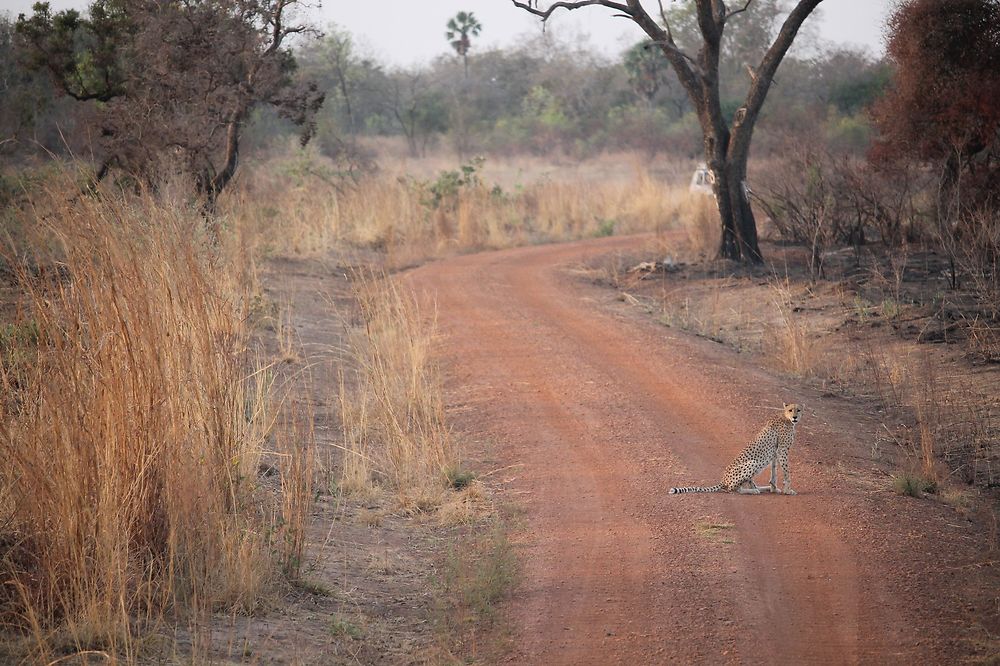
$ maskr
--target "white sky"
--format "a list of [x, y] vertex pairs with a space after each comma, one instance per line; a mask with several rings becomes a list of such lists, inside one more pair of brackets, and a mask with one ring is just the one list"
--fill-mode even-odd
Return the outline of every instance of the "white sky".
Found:
[[[371, 54], [392, 65], [408, 65], [426, 62], [439, 55], [450, 51], [444, 36], [446, 21], [460, 10], [472, 11], [483, 26], [481, 36], [473, 41], [473, 49], [509, 45], [523, 35], [537, 33], [541, 28], [539, 19], [513, 6], [510, 0], [326, 0], [322, 6], [308, 11], [308, 16], [322, 27], [332, 22], [350, 31]], [[825, 0], [820, 6], [820, 15], [811, 17], [808, 21], [817, 21], [820, 38], [836, 44], [849, 44], [865, 48], [875, 55], [883, 52], [883, 23], [895, 0]], [[564, 39], [587, 37], [596, 50], [613, 56], [642, 37], [637, 26], [622, 18], [614, 18], [610, 10], [600, 7], [586, 7], [572, 12], [560, 11], [550, 19], [548, 28]], [[21, 12], [28, 13], [34, 0], [0, 0], [0, 10], [15, 16]], [[53, 8], [84, 7], [89, 3], [79, 0], [50, 0]], [[656, 1], [644, 0], [647, 9], [655, 13]]]

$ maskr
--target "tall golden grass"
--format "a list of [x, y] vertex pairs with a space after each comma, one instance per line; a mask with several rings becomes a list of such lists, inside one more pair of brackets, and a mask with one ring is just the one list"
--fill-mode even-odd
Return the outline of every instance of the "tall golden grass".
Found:
[[721, 233], [720, 220], [717, 205], [713, 197], [705, 194], [691, 193], [679, 188], [671, 191], [670, 203], [677, 226], [684, 229], [690, 251], [699, 258], [712, 258], [716, 256], [721, 242]]
[[[65, 653], [93, 651], [113, 660], [137, 661], [143, 648], [137, 636], [154, 631], [161, 618], [223, 608], [246, 611], [257, 608], [268, 591], [276, 560], [293, 561], [300, 544], [311, 458], [301, 436], [281, 477], [287, 492], [266, 489], [258, 483], [258, 465], [277, 412], [268, 371], [255, 356], [247, 327], [251, 258], [234, 238], [214, 247], [206, 237], [203, 220], [193, 207], [160, 205], [148, 196], [67, 199], [57, 191], [34, 212], [57, 255], [21, 261], [8, 255], [23, 292], [18, 327], [33, 331], [30, 336], [7, 336], [0, 371], [0, 544], [3, 587], [0, 591], [0, 619], [22, 637], [20, 658], [43, 663]], [[33, 265], [59, 268], [41, 273]]]
[[[245, 188], [224, 199], [222, 215], [209, 231], [196, 207], [181, 197], [109, 194], [80, 198], [59, 190], [36, 197], [36, 211], [21, 217], [38, 235], [6, 252], [21, 294], [18, 318], [0, 331], [0, 570], [7, 584], [0, 593], [0, 619], [21, 641], [0, 656], [44, 662], [71, 653], [103, 655], [110, 661], [138, 662], [150, 645], [142, 638], [185, 616], [197, 628], [201, 614], [220, 608], [250, 612], [264, 601], [279, 568], [294, 578], [304, 558], [314, 459], [310, 415], [287, 414], [274, 397], [271, 371], [256, 353], [249, 322], [254, 321], [254, 258], [263, 252], [310, 253], [336, 246], [374, 249], [393, 267], [455, 252], [696, 224], [664, 182], [638, 167], [633, 178], [551, 178], [502, 190], [476, 180], [436, 197], [434, 183], [385, 173], [333, 188], [268, 166], [247, 177]], [[341, 481], [345, 490], [391, 489], [416, 509], [439, 501], [460, 456], [445, 423], [441, 378], [433, 358], [434, 326], [409, 293], [383, 275], [356, 275], [356, 296], [363, 324], [350, 337], [351, 362], [341, 395], [345, 453]], [[297, 357], [290, 325], [278, 323], [281, 357]], [[257, 478], [264, 454], [280, 471], [274, 483]], [[19, 256], [29, 246], [45, 256]]]
[[361, 310], [361, 325], [350, 335], [349, 348], [356, 375], [350, 378], [351, 390], [346, 390], [342, 380], [340, 394], [345, 456], [341, 484], [348, 492], [369, 492], [378, 486], [396, 491], [405, 502], [434, 503], [446, 486], [447, 472], [457, 465], [457, 449], [445, 422], [442, 380], [433, 355], [435, 327], [420, 311], [412, 294], [384, 275], [358, 272], [355, 276], [355, 294]]
[[[423, 181], [386, 172], [335, 187], [320, 179], [290, 176], [278, 166], [258, 167], [245, 180], [245, 189], [230, 200], [230, 212], [252, 224], [263, 249], [284, 253], [313, 253], [337, 243], [384, 250], [390, 266], [400, 266], [451, 253], [611, 234], [625, 234], [667, 228], [688, 217], [682, 207], [689, 205], [688, 198], [675, 196], [669, 184], [642, 167], [633, 167], [635, 177], [575, 180], [570, 172], [507, 189], [479, 180], [434, 196], [434, 180]], [[692, 204], [695, 215], [701, 215], [699, 201]]]
[[794, 316], [793, 295], [790, 281], [773, 280], [770, 285], [772, 293], [772, 305], [778, 317], [777, 324], [770, 326], [770, 334], [773, 344], [769, 351], [774, 363], [785, 371], [798, 376], [807, 377], [817, 373], [820, 359], [820, 355], [815, 337], [805, 324]]

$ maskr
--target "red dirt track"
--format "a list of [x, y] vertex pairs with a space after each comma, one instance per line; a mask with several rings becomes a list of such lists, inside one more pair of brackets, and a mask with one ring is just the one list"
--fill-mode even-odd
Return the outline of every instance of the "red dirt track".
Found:
[[[855, 663], [936, 662], [951, 654], [946, 629], [906, 600], [905, 591], [926, 575], [917, 567], [927, 556], [898, 555], [890, 544], [937, 530], [942, 508], [920, 508], [915, 500], [894, 496], [864, 457], [874, 424], [855, 416], [848, 402], [822, 396], [746, 364], [738, 354], [716, 344], [672, 331], [613, 300], [613, 294], [569, 275], [567, 268], [599, 253], [641, 247], [643, 238], [613, 238], [465, 256], [427, 265], [406, 274], [417, 292], [436, 304], [450, 384], [463, 392], [452, 395], [453, 417], [462, 435], [490, 443], [504, 471], [492, 475], [525, 510], [523, 525], [514, 534], [524, 566], [522, 580], [509, 606], [515, 640], [511, 663], [561, 664], [728, 663]], [[790, 460], [796, 496], [667, 495], [670, 485], [716, 484], [725, 466], [784, 401], [806, 405]]]

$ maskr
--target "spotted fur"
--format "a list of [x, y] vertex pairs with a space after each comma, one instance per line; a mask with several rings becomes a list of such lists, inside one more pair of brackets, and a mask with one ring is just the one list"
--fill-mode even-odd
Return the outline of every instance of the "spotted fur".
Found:
[[[783, 416], [770, 419], [740, 454], [725, 470], [721, 483], [713, 486], [670, 487], [669, 494], [700, 492], [737, 492], [745, 494], [758, 494], [763, 490], [777, 492], [776, 482], [777, 478], [776, 467], [780, 462], [783, 475], [783, 493], [791, 495], [797, 494], [792, 489], [788, 458], [788, 452], [794, 441], [795, 427], [801, 416], [801, 406], [797, 404], [785, 404]], [[769, 464], [771, 468], [769, 487], [758, 487], [753, 480], [756, 475], [765, 469]]]

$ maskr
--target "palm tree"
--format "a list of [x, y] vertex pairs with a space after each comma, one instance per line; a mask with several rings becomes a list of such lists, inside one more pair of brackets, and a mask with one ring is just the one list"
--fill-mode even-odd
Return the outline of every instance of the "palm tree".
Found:
[[465, 69], [466, 77], [468, 73], [467, 53], [471, 45], [470, 36], [478, 36], [482, 27], [472, 12], [461, 11], [448, 21], [446, 36], [455, 52], [462, 57]]

